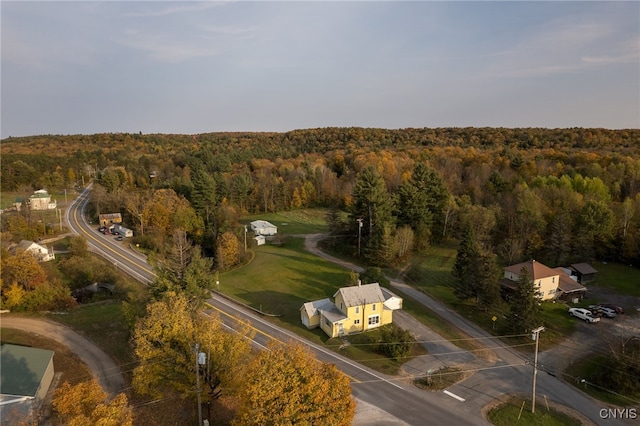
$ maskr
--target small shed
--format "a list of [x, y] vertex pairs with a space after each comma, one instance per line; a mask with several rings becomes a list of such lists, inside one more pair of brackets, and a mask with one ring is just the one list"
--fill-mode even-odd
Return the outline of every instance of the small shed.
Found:
[[264, 245], [266, 241], [265, 237], [261, 235], [258, 235], [254, 237], [254, 240], [257, 246]]
[[0, 348], [0, 417], [7, 419], [10, 415], [23, 416], [31, 416], [38, 411], [45, 397], [54, 378], [53, 351], [9, 344], [2, 344]]
[[571, 264], [572, 275], [577, 275], [577, 281], [582, 284], [586, 284], [595, 280], [595, 275], [597, 272], [597, 270], [587, 263], [578, 263], [574, 264]]
[[100, 225], [104, 226], [108, 226], [112, 224], [118, 224], [122, 223], [122, 218], [121, 213], [106, 213], [104, 214], [99, 214], [99, 219]]
[[251, 222], [251, 228], [255, 235], [271, 236], [277, 234], [277, 227], [269, 222], [262, 220], [258, 220]]

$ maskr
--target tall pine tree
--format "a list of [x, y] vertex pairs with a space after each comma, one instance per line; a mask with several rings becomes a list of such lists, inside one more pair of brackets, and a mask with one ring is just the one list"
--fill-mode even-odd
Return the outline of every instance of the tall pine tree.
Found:
[[454, 293], [458, 299], [462, 301], [473, 298], [477, 298], [478, 294], [477, 267], [481, 250], [471, 226], [467, 226], [464, 231], [452, 272], [455, 279], [454, 289]]
[[541, 320], [540, 316], [541, 308], [539, 296], [539, 292], [535, 288], [531, 273], [528, 268], [523, 267], [520, 272], [518, 281], [516, 291], [511, 300], [510, 312], [508, 315], [508, 321], [511, 325], [514, 333], [528, 333], [535, 328], [541, 325]]
[[376, 263], [385, 258], [385, 226], [392, 224], [392, 217], [393, 200], [386, 188], [384, 180], [372, 165], [363, 170], [357, 178], [353, 191], [353, 203], [351, 207], [350, 220], [357, 233], [358, 219], [362, 219], [363, 225], [361, 232], [363, 254], [366, 260], [371, 263]]

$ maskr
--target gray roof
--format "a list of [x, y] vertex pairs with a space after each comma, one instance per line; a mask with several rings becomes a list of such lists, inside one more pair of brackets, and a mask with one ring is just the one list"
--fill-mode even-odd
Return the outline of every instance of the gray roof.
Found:
[[334, 298], [339, 294], [341, 294], [346, 307], [358, 306], [385, 301], [385, 298], [378, 283], [369, 284], [347, 287], [341, 288], [334, 294]]
[[331, 306], [328, 306], [327, 309], [320, 309], [321, 314], [327, 318], [331, 323], [336, 323], [347, 319], [348, 317], [342, 312], [331, 302]]
[[332, 306], [335, 307], [335, 306], [328, 298], [323, 299], [304, 303], [300, 309], [306, 311], [308, 317], [312, 317], [318, 314], [320, 310], [329, 310]]
[[30, 396], [35, 397], [46, 370], [54, 355], [54, 351], [7, 344], [0, 345], [0, 385], [1, 393], [5, 395], [26, 396]]

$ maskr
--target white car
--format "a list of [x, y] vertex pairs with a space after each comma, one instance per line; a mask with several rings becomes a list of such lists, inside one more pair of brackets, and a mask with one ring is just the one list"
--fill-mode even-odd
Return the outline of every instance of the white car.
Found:
[[582, 308], [570, 308], [568, 312], [569, 312], [570, 315], [583, 320], [586, 322], [591, 323], [599, 322], [600, 318], [596, 316], [592, 315], [592, 314], [589, 310]]

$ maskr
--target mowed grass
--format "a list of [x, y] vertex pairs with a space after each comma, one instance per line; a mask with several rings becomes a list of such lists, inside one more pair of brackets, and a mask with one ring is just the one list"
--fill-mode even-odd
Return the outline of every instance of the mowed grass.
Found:
[[297, 234], [322, 233], [328, 231], [326, 216], [329, 210], [327, 209], [317, 208], [319, 209], [303, 209], [273, 213], [267, 213], [248, 216], [243, 218], [242, 223], [247, 225], [254, 220], [265, 220], [277, 226], [279, 234], [288, 234], [286, 235]]
[[[12, 192], [2, 191], [0, 194], [0, 208], [5, 209], [11, 207], [15, 202], [16, 198], [24, 198], [25, 194], [17, 192]], [[26, 194], [27, 197], [31, 194]]]
[[287, 328], [306, 335], [316, 341], [327, 337], [324, 333], [309, 331], [301, 324], [300, 309], [303, 303], [324, 298], [332, 298], [336, 291], [347, 283], [349, 276], [348, 270], [311, 254], [304, 250], [304, 238], [290, 238], [281, 247], [268, 244], [254, 248], [255, 256], [251, 263], [241, 268], [220, 275], [220, 291], [254, 308], [270, 314], [279, 315], [276, 322]]
[[591, 265], [598, 271], [595, 276], [596, 280], [595, 284], [600, 287], [610, 288], [621, 294], [640, 297], [640, 269], [634, 267], [616, 263], [595, 263]]

